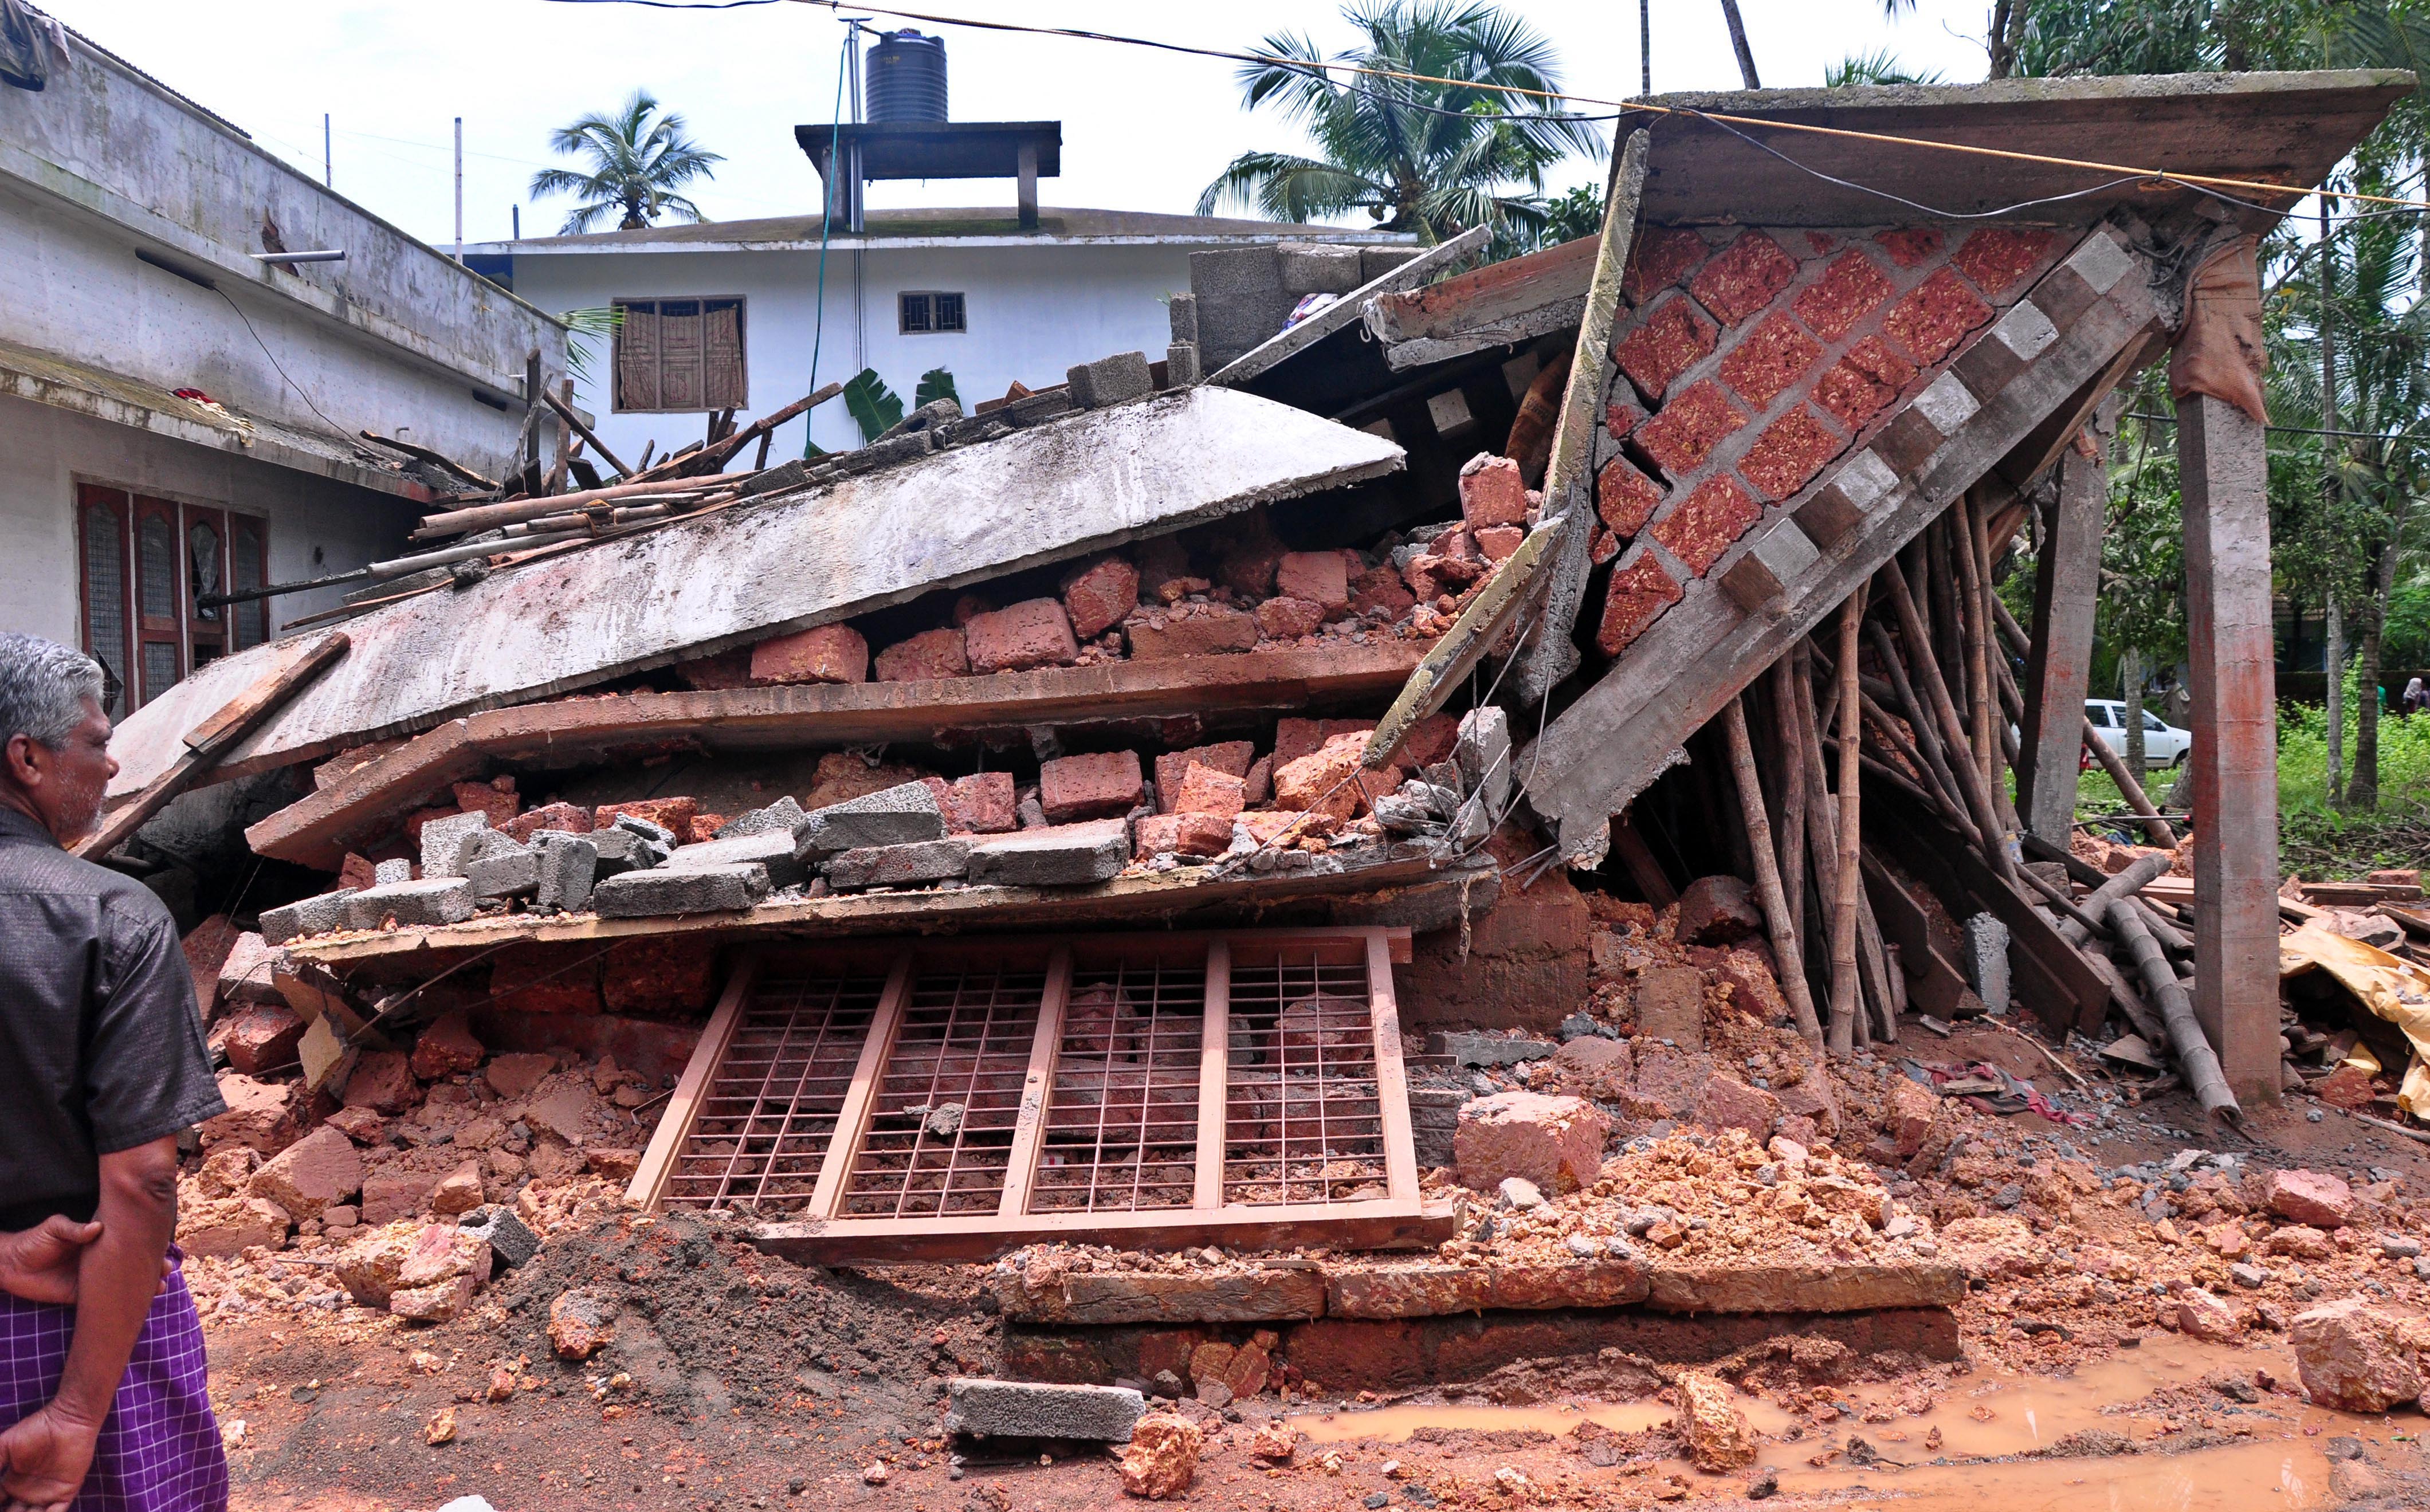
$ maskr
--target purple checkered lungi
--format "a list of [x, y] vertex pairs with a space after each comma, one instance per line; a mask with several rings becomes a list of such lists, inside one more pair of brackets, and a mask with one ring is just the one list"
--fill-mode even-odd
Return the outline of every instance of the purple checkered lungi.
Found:
[[[220, 1434], [207, 1394], [205, 1344], [201, 1325], [180, 1268], [154, 1302], [101, 1431], [92, 1465], [73, 1504], [74, 1512], [224, 1512], [229, 1502], [229, 1474]], [[29, 1415], [49, 1402], [63, 1373], [75, 1327], [75, 1308], [36, 1304], [0, 1293], [0, 1429]]]

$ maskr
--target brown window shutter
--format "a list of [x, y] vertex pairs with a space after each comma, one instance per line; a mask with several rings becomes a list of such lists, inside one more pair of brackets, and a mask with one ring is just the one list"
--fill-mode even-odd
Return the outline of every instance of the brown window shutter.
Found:
[[744, 357], [741, 307], [739, 301], [717, 301], [707, 305], [705, 322], [706, 407], [713, 409], [739, 408], [747, 406], [747, 386]]
[[658, 357], [658, 319], [655, 302], [622, 303], [623, 322], [615, 340], [617, 408], [630, 410], [650, 410], [659, 408]]
[[702, 302], [667, 300], [658, 303], [659, 380], [659, 408], [672, 411], [701, 410], [711, 407], [704, 391], [702, 365]]

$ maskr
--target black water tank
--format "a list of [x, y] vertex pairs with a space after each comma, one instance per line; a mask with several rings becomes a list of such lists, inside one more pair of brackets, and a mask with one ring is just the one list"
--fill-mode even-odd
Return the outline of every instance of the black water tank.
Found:
[[942, 39], [907, 29], [884, 34], [867, 54], [864, 72], [866, 118], [872, 124], [943, 123], [948, 119], [946, 62]]

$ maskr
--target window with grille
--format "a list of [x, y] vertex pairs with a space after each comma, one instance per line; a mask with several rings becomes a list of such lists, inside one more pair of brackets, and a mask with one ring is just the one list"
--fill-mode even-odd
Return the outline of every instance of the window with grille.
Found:
[[906, 291], [898, 295], [900, 331], [904, 334], [962, 333], [966, 330], [965, 297], [961, 292], [926, 291]]
[[748, 403], [743, 302], [741, 298], [699, 298], [613, 301], [621, 316], [614, 341], [614, 407], [621, 411], [692, 412], [742, 407]]
[[149, 496], [86, 483], [76, 490], [82, 648], [104, 666], [111, 717], [122, 717], [214, 658], [268, 640], [267, 604], [204, 605], [207, 597], [268, 582], [267, 522], [220, 508]]
[[1407, 932], [1376, 928], [965, 941], [752, 952], [741, 959], [635, 1176], [630, 1196], [644, 1205], [740, 1209], [774, 1225], [762, 1237], [795, 1258], [976, 1258], [1038, 1239], [1126, 1234], [1138, 1242], [1312, 1242], [1373, 1234], [1421, 1218], [1390, 962], [1406, 957]]

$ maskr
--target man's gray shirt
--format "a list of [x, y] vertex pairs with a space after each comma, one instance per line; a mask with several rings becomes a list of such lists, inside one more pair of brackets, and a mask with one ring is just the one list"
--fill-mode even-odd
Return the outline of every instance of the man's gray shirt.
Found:
[[0, 1231], [28, 1228], [53, 1213], [89, 1220], [99, 1199], [99, 1158], [178, 1132], [225, 1110], [198, 1021], [190, 972], [172, 917], [158, 897], [137, 881], [63, 852], [38, 823], [15, 810], [0, 808]]

